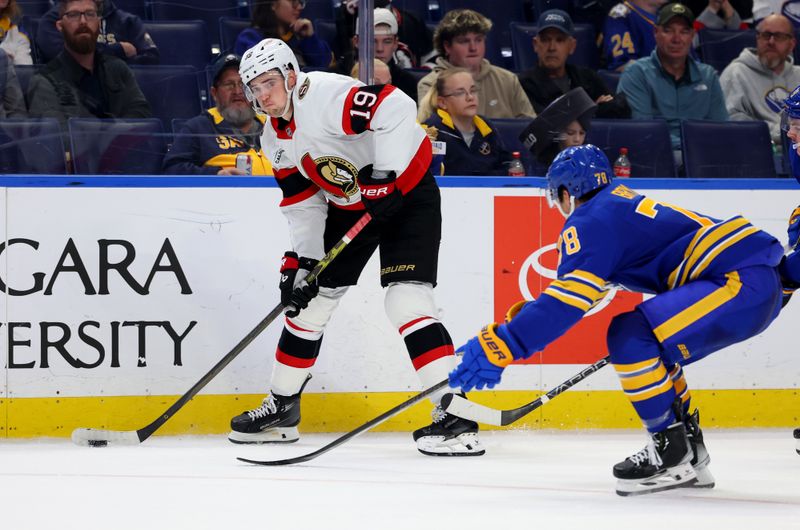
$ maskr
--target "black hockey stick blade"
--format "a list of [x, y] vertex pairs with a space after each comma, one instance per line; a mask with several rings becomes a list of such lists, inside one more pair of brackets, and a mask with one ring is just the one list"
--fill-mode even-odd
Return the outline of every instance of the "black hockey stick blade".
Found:
[[456, 394], [447, 394], [442, 398], [441, 405], [444, 410], [456, 416], [485, 424], [499, 426], [506, 426], [512, 424], [594, 373], [609, 363], [609, 357], [607, 356], [592, 364], [543, 395], [531, 402], [516, 408], [507, 410], [499, 410], [470, 401]]
[[[109, 444], [132, 445], [143, 442], [162, 426], [189, 401], [196, 395], [273, 322], [277, 318], [283, 313], [283, 307], [280, 303], [265, 317], [221, 359], [194, 385], [161, 415], [148, 425], [135, 431], [116, 431], [80, 428], [73, 431], [71, 438], [74, 443], [78, 445], [101, 447]], [[306, 282], [310, 283], [316, 279], [321, 273], [361, 231], [372, 219], [371, 214], [365, 213], [331, 249], [317, 264], [305, 278]]]
[[435, 385], [419, 393], [377, 417], [365, 423], [353, 430], [343, 435], [317, 450], [297, 457], [287, 459], [268, 461], [255, 460], [239, 457], [236, 459], [247, 463], [265, 466], [279, 466], [295, 464], [309, 461], [317, 457], [322, 455], [380, 424], [392, 417], [402, 412], [430, 395], [447, 386], [449, 380], [443, 380]]

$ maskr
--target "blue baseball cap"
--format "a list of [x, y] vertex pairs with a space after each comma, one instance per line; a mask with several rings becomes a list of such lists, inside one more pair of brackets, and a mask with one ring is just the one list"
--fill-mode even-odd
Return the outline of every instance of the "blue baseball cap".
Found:
[[573, 22], [569, 14], [562, 10], [556, 9], [552, 9], [543, 12], [538, 19], [538, 31], [540, 32], [548, 28], [555, 28], [570, 36], [574, 35], [574, 27]]

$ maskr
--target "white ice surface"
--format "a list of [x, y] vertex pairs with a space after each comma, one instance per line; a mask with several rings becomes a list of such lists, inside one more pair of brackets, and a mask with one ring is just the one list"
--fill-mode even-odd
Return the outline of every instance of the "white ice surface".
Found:
[[800, 529], [800, 459], [789, 430], [707, 431], [706, 438], [718, 487], [712, 490], [679, 490], [625, 499], [615, 495], [611, 465], [642, 447], [645, 439], [641, 432], [494, 432], [481, 434], [488, 453], [480, 458], [432, 458], [418, 454], [408, 434], [366, 434], [306, 464], [283, 468], [256, 467], [236, 461], [236, 456], [264, 459], [285, 458], [316, 450], [337, 435], [306, 435], [297, 443], [284, 446], [234, 446], [221, 437], [154, 437], [135, 447], [78, 448], [66, 440], [0, 441], [0, 528], [7, 530], [91, 530], [205, 530], [404, 529], [611, 529]]

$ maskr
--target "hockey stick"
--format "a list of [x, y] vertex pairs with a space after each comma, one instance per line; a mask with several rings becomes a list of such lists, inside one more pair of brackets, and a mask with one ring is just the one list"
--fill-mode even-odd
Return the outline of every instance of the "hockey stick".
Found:
[[334, 440], [328, 444], [317, 450], [297, 457], [287, 459], [268, 461], [255, 460], [239, 457], [236, 458], [243, 462], [265, 466], [281, 466], [305, 462], [313, 459], [341, 445], [362, 433], [367, 431], [403, 411], [444, 387], [448, 385], [448, 380], [444, 380], [419, 393], [384, 413]]
[[[148, 425], [135, 431], [115, 431], [85, 428], [80, 428], [73, 431], [72, 440], [76, 445], [93, 446], [104, 446], [108, 444], [133, 445], [143, 442], [164, 424], [216, 376], [257, 337], [283, 312], [283, 307], [280, 303], [265, 317], [194, 385], [161, 415]], [[317, 264], [305, 278], [306, 282], [310, 283], [316, 279], [320, 274], [362, 230], [371, 221], [372, 217], [369, 213], [365, 213]]]
[[533, 411], [611, 362], [607, 356], [585, 368], [571, 378], [557, 386], [542, 396], [531, 402], [516, 408], [507, 410], [498, 410], [468, 400], [456, 394], [447, 394], [442, 397], [441, 405], [445, 411], [456, 416], [490, 425], [501, 426], [508, 426]]

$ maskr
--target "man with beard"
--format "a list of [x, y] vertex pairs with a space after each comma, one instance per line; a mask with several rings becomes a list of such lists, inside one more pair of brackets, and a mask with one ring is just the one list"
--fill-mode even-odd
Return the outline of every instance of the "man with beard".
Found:
[[59, 18], [55, 25], [64, 37], [65, 49], [31, 78], [27, 94], [30, 117], [53, 117], [59, 120], [66, 130], [66, 120], [71, 117], [122, 118], [147, 118], [152, 116], [150, 106], [138, 86], [133, 74], [125, 62], [111, 55], [95, 53], [100, 21], [100, 3], [94, 0], [59, 0]]
[[236, 166], [237, 155], [249, 155], [253, 175], [272, 175], [271, 164], [261, 150], [260, 138], [265, 118], [257, 115], [245, 97], [239, 73], [240, 57], [234, 54], [228, 54], [220, 57], [212, 66], [213, 85], [210, 90], [216, 106], [187, 121], [178, 134], [164, 161], [163, 173], [172, 174], [241, 175], [249, 173]]
[[782, 146], [780, 115], [783, 105], [783, 101], [796, 86], [800, 84], [800, 67], [794, 65], [793, 54], [796, 43], [793, 25], [787, 17], [779, 14], [773, 14], [763, 19], [757, 26], [756, 48], [745, 48], [736, 59], [727, 66], [720, 76], [721, 87], [725, 95], [726, 106], [731, 120], [765, 120], [769, 126], [772, 139], [776, 146]]

